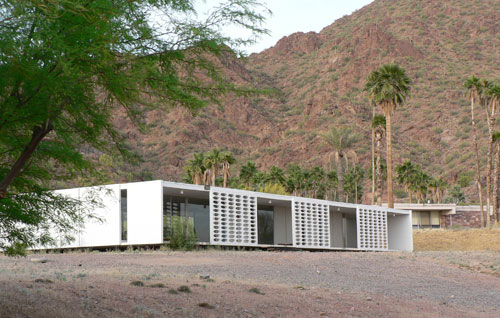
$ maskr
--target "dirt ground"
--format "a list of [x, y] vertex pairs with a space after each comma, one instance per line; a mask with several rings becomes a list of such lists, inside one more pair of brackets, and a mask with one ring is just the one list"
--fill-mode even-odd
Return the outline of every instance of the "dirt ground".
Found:
[[481, 250], [486, 251], [500, 251], [500, 227], [496, 227], [491, 229], [456, 229], [452, 230], [446, 229], [434, 229], [414, 230], [413, 233], [414, 249], [417, 251], [473, 251]]
[[[498, 317], [500, 308], [500, 252], [436, 252], [390, 253], [223, 251], [210, 250], [193, 252], [171, 252], [167, 251], [48, 254], [30, 255], [25, 258], [0, 257], [0, 317], [405, 317]], [[34, 262], [43, 259], [46, 263]]]

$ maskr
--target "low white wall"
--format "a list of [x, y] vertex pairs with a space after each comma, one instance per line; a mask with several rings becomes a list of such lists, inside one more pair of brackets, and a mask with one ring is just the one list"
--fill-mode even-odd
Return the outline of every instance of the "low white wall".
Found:
[[283, 207], [274, 207], [274, 244], [278, 245], [279, 244], [293, 244], [292, 237], [292, 227], [291, 212], [291, 208]]
[[[163, 186], [162, 181], [148, 181], [150, 182], [131, 183], [124, 185], [121, 189], [127, 189], [127, 241], [120, 244], [124, 245], [147, 244], [159, 244], [163, 243], [163, 229], [162, 225], [163, 221]], [[119, 224], [116, 228], [120, 229]]]
[[413, 249], [412, 225], [411, 214], [395, 214], [388, 212], [387, 218], [388, 238], [388, 244], [389, 250], [412, 251]]

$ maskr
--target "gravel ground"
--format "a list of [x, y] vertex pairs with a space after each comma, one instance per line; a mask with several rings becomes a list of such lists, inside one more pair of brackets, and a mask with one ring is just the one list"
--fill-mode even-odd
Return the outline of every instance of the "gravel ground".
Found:
[[[195, 252], [82, 253], [35, 255], [16, 259], [0, 257], [0, 317], [89, 317], [93, 316], [114, 317], [160, 317], [164, 316], [187, 317], [344, 317], [497, 317], [500, 309], [500, 253], [488, 252], [357, 253], [269, 252], [218, 251], [211, 250]], [[193, 293], [172, 293], [181, 285], [189, 286]], [[146, 287], [130, 286], [131, 281], [142, 281]], [[147, 286], [162, 283], [167, 288], [148, 288]], [[200, 274], [210, 274], [210, 280], [200, 279]], [[32, 259], [46, 259], [47, 263], [34, 263]], [[37, 278], [51, 282], [36, 282]]]

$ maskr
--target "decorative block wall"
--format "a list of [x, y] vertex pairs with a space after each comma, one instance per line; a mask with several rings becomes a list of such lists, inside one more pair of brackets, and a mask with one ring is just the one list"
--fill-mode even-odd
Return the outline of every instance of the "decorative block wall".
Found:
[[387, 231], [387, 211], [370, 207], [371, 208], [358, 207], [357, 210], [358, 249], [369, 250], [388, 250]]
[[257, 198], [242, 191], [233, 191], [226, 189], [214, 188], [210, 193], [210, 243], [217, 245], [234, 245], [255, 246], [258, 244], [257, 219]]
[[329, 217], [329, 206], [318, 201], [298, 198], [293, 198], [292, 203], [292, 219], [293, 241], [293, 246], [297, 247], [318, 248], [330, 248]]

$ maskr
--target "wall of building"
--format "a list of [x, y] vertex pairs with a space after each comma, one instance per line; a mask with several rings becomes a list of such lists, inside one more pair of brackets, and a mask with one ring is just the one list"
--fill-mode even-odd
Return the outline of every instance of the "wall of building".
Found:
[[81, 247], [104, 246], [120, 245], [120, 189], [119, 185], [111, 185], [109, 186], [90, 187], [55, 191], [57, 193], [62, 194], [72, 198], [84, 201], [94, 197], [100, 202], [102, 206], [93, 210], [91, 213], [102, 220], [91, 219], [87, 221], [84, 228], [74, 235], [75, 240], [70, 244], [63, 244], [60, 240], [57, 247]]
[[343, 219], [342, 214], [343, 213], [330, 211], [330, 241], [331, 247], [342, 248], [344, 248], [343, 225]]
[[474, 207], [470, 209], [459, 209], [457, 206], [456, 214], [452, 215], [441, 215], [441, 227], [447, 228], [453, 226], [461, 226], [466, 227], [477, 228], [481, 227], [481, 217], [479, 208]]
[[283, 244], [284, 245], [293, 245], [292, 238], [292, 228], [291, 211], [291, 207], [287, 207], [276, 206], [274, 209], [274, 244], [279, 245]]
[[[359, 206], [305, 198], [278, 196], [238, 190], [212, 187], [210, 194], [210, 226], [211, 244], [224, 245], [257, 246], [257, 226], [256, 221], [257, 197], [282, 201], [281, 205], [289, 199], [291, 207], [281, 206], [274, 206], [274, 244], [285, 244], [297, 247], [326, 249], [331, 247], [344, 248], [358, 248], [358, 225], [354, 214], [344, 214], [332, 210], [345, 209], [357, 209], [356, 216], [361, 208], [364, 212], [363, 226], [370, 237], [380, 237], [377, 231], [372, 231], [372, 225], [382, 228], [380, 224], [386, 222], [378, 217], [388, 210], [376, 207]], [[81, 199], [93, 192], [98, 194], [104, 205], [93, 212], [101, 218], [103, 222], [89, 221], [79, 233], [75, 233], [76, 239], [72, 244], [58, 247], [95, 247], [125, 245], [156, 244], [163, 244], [163, 203], [164, 185], [162, 181], [151, 181], [107, 186], [64, 190], [57, 192]], [[388, 220], [389, 249], [412, 250], [411, 232], [411, 214], [405, 214]], [[121, 225], [120, 192], [123, 188], [127, 190], [127, 240], [121, 240]], [[402, 212], [395, 211], [396, 215]]]
[[163, 198], [163, 187], [161, 181], [150, 181], [148, 182], [132, 183], [126, 184], [123, 188], [127, 188], [127, 200], [128, 204], [127, 211], [127, 228], [128, 234], [127, 241], [121, 244], [159, 244], [163, 243], [163, 208], [162, 204]]
[[387, 220], [388, 244], [389, 251], [390, 250], [412, 251], [413, 249], [412, 223], [410, 215], [403, 215], [388, 213]]
[[346, 247], [349, 248], [356, 248], [358, 247], [357, 238], [357, 230], [358, 232], [356, 218], [354, 217], [346, 217], [345, 219], [346, 239]]

